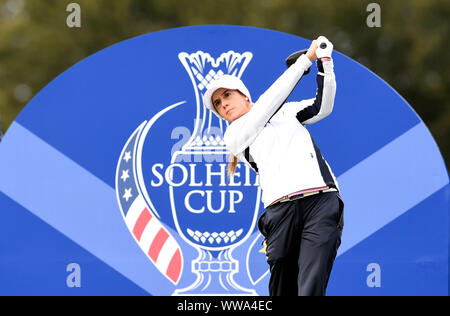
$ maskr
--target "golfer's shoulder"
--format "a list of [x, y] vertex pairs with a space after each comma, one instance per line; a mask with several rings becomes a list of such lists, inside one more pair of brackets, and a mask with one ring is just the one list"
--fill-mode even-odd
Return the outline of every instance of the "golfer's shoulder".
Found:
[[248, 130], [247, 132], [248, 126], [247, 121], [248, 113], [234, 121], [228, 126], [224, 135], [224, 141], [228, 150], [235, 155], [238, 155], [242, 151], [243, 143], [245, 143], [248, 137]]
[[240, 142], [239, 137], [240, 139], [240, 131], [243, 127], [243, 125], [239, 119], [233, 122], [228, 126], [224, 135], [224, 141], [228, 150], [234, 154], [238, 154], [236, 151]]

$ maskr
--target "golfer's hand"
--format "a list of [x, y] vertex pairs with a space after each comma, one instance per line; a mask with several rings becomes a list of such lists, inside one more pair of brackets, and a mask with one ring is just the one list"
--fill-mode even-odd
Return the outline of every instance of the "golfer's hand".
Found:
[[306, 54], [306, 55], [310, 60], [311, 62], [317, 59], [316, 51], [318, 47], [317, 42], [317, 40], [313, 40], [310, 47], [309, 48]]
[[315, 52], [317, 58], [331, 58], [332, 53], [333, 49], [334, 48], [332, 43], [325, 37], [323, 36], [319, 36], [316, 41], [318, 46], [318, 47]]

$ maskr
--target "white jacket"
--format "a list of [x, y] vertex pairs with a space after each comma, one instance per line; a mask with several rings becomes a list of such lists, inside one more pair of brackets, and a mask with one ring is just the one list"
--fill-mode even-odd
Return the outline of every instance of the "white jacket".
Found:
[[263, 192], [262, 201], [266, 207], [276, 200], [297, 191], [327, 186], [339, 189], [338, 184], [328, 164], [323, 157], [305, 126], [317, 122], [330, 114], [333, 108], [336, 86], [333, 61], [317, 62], [319, 70], [317, 77], [318, 88], [316, 98], [295, 102], [284, 103], [304, 73], [313, 64], [304, 54], [291, 67], [286, 70], [264, 94], [259, 98], [250, 111], [231, 123], [225, 132], [224, 139], [228, 150], [232, 153], [241, 161], [253, 168], [259, 175], [259, 182]]

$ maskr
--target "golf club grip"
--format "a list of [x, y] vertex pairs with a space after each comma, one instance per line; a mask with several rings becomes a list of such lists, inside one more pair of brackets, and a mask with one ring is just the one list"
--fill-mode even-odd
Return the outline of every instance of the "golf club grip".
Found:
[[[298, 58], [302, 55], [307, 53], [308, 49], [304, 49], [293, 53], [287, 57], [285, 62], [287, 67], [288, 68], [297, 61]], [[310, 68], [304, 72], [304, 75], [308, 74], [310, 72]]]

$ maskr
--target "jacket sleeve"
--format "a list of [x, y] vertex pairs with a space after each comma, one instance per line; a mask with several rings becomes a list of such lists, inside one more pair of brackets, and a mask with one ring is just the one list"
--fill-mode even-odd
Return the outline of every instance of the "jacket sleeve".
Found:
[[296, 62], [283, 73], [260, 97], [249, 112], [229, 125], [225, 134], [224, 139], [228, 149], [236, 156], [247, 148], [251, 144], [273, 115], [284, 103], [301, 78], [304, 72], [310, 67], [312, 63], [306, 55], [301, 55]]
[[316, 97], [311, 99], [305, 100], [298, 102], [290, 102], [285, 104], [284, 109], [285, 113], [295, 114], [299, 122], [305, 125], [307, 125], [315, 123], [329, 115], [333, 109], [336, 90], [336, 84], [333, 61], [332, 60], [324, 62], [317, 60], [318, 71], [317, 78], [317, 88]]

